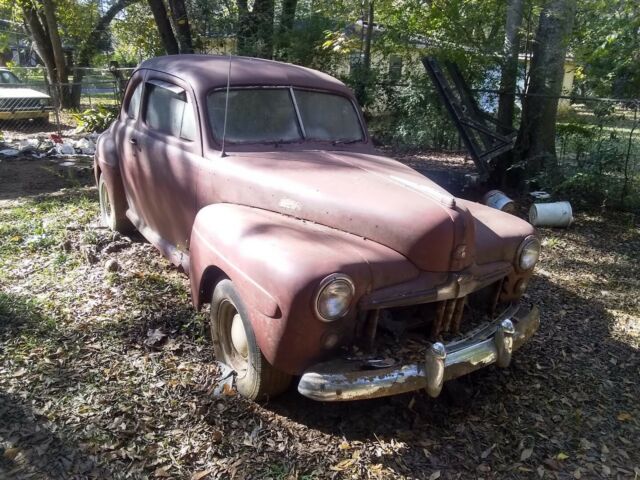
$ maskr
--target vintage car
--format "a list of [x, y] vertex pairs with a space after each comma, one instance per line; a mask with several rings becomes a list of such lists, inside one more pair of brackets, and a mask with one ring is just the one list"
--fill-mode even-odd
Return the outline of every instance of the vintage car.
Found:
[[540, 244], [531, 225], [515, 216], [454, 196], [413, 169], [375, 152], [353, 92], [333, 77], [310, 69], [262, 59], [197, 55], [177, 55], [146, 60], [134, 72], [128, 84], [119, 118], [100, 136], [94, 161], [103, 223], [120, 232], [133, 226], [190, 278], [192, 301], [196, 309], [210, 303], [210, 334], [216, 359], [234, 369], [236, 390], [251, 400], [279, 394], [296, 378], [298, 391], [309, 398], [326, 401], [364, 399], [423, 389], [432, 397], [440, 394], [444, 382], [489, 365], [508, 366], [513, 353], [536, 332], [539, 324], [539, 311], [521, 301], [539, 256]]
[[31, 119], [46, 123], [49, 119], [49, 114], [52, 110], [52, 106], [51, 97], [46, 94], [25, 86], [19, 78], [12, 72], [5, 68], [0, 68], [0, 121], [5, 120], [26, 120]]

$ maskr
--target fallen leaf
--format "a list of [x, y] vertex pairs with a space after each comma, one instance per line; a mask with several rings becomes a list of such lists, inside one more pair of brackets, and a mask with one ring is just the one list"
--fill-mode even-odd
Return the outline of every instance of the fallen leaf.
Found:
[[236, 395], [236, 391], [234, 390], [232, 386], [227, 383], [226, 382], [223, 386], [223, 394], [226, 396], [234, 396]]
[[520, 457], [520, 461], [525, 461], [529, 459], [532, 455], [533, 451], [533, 448], [526, 448], [522, 450]]
[[194, 472], [191, 477], [191, 480], [200, 480], [204, 478], [208, 475], [213, 471], [212, 469], [208, 469], [202, 471]]
[[441, 475], [441, 471], [439, 470], [434, 472], [429, 476], [429, 480], [435, 480], [439, 479]]
[[149, 329], [147, 333], [147, 338], [144, 343], [149, 346], [156, 346], [163, 342], [167, 335], [162, 330], [158, 328], [159, 329]]
[[346, 450], [350, 448], [350, 446], [346, 441], [342, 441], [344, 442], [341, 442], [338, 448], [341, 450]]
[[484, 459], [488, 458], [497, 445], [495, 442], [493, 445], [492, 445], [481, 453], [481, 458]]
[[14, 372], [12, 376], [14, 378], [18, 378], [24, 376], [27, 372], [28, 371], [24, 368], [21, 368]]
[[559, 452], [556, 456], [555, 458], [560, 461], [565, 460], [570, 456], [563, 452]]
[[8, 460], [14, 460], [19, 453], [20, 453], [20, 449], [18, 448], [8, 448], [4, 450], [3, 457]]
[[165, 467], [158, 467], [154, 472], [154, 477], [161, 478], [165, 478], [170, 477], [170, 475], [167, 471]]
[[622, 422], [629, 421], [633, 418], [631, 414], [627, 412], [621, 412], [617, 415], [617, 419]]

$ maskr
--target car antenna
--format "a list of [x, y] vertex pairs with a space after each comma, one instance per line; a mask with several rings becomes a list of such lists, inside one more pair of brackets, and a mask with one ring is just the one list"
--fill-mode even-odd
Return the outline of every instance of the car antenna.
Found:
[[227, 82], [225, 100], [224, 120], [223, 127], [223, 131], [221, 145], [221, 157], [226, 156], [225, 147], [225, 142], [227, 122], [228, 110], [228, 104], [230, 84], [230, 78], [232, 57], [229, 53]]

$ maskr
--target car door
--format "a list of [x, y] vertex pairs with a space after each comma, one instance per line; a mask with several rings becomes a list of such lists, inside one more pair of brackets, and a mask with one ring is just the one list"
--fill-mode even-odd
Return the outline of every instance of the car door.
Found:
[[136, 71], [129, 81], [123, 101], [123, 107], [118, 121], [114, 124], [117, 149], [120, 160], [120, 172], [122, 177], [129, 208], [136, 216], [140, 216], [140, 192], [136, 189], [139, 183], [138, 174], [138, 148], [135, 144], [139, 135], [139, 121], [143, 96], [145, 71]]
[[196, 213], [196, 189], [197, 165], [202, 159], [202, 147], [197, 117], [197, 110], [193, 94], [189, 86], [175, 77], [151, 71], [145, 81], [143, 107], [135, 144], [137, 151], [138, 190], [141, 219], [144, 223], [142, 233], [176, 264], [183, 263]]

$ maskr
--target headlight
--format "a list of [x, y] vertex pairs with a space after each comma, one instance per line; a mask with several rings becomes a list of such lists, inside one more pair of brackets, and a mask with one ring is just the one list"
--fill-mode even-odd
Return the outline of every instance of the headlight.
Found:
[[539, 258], [541, 248], [539, 240], [533, 236], [529, 236], [523, 241], [518, 250], [517, 260], [518, 264], [518, 269], [523, 271], [530, 270], [535, 266]]
[[315, 299], [315, 304], [316, 312], [320, 319], [327, 322], [331, 322], [340, 318], [347, 314], [351, 305], [355, 291], [354, 285], [351, 279], [347, 276], [343, 274], [332, 274], [324, 279], [321, 283]]
[[47, 107], [49, 103], [48, 99], [44, 98], [39, 100], [39, 105], [45, 107], [46, 105]]

